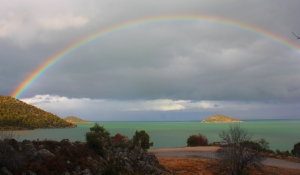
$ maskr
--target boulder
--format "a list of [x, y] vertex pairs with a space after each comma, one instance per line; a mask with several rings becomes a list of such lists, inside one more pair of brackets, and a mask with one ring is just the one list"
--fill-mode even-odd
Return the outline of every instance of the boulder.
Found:
[[54, 157], [55, 155], [48, 150], [46, 149], [42, 149], [38, 151], [36, 151], [36, 152], [32, 154], [31, 159], [32, 161], [39, 162], [39, 163], [43, 162], [43, 160], [49, 157]]
[[20, 144], [19, 149], [21, 151], [26, 155], [31, 155], [36, 152], [37, 152], [37, 150], [34, 145], [33, 145], [31, 141], [27, 140], [23, 140]]

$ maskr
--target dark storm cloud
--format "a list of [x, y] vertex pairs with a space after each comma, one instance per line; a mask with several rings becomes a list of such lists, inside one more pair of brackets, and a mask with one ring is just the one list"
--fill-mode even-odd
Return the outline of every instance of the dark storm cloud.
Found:
[[[213, 101], [266, 103], [264, 102], [296, 104], [300, 102], [300, 71], [299, 51], [277, 42], [263, 35], [233, 26], [209, 21], [176, 21], [155, 22], [134, 26], [111, 33], [89, 43], [71, 53], [56, 63], [39, 78], [22, 94], [22, 98], [29, 98], [39, 94], [47, 94], [77, 100], [82, 98], [95, 99], [110, 99], [116, 102], [123, 101], [135, 103], [140, 100], [167, 100], [175, 101], [180, 100], [192, 101], [193, 105], [204, 100], [209, 101], [218, 108], [218, 104]], [[238, 1], [234, 0], [226, 1], [169, 1], [117, 1], [109, 2], [99, 1], [95, 2], [77, 1], [47, 1], [40, 3], [31, 0], [24, 3], [18, 1], [0, 2], [0, 79], [1, 83], [0, 94], [8, 95], [33, 71], [49, 58], [73, 43], [91, 34], [128, 21], [150, 17], [177, 14], [191, 14], [224, 18], [258, 27], [282, 37], [300, 47], [300, 40], [296, 39], [292, 32], [300, 35], [299, 10], [300, 2], [296, 0], [286, 1]], [[191, 108], [181, 108], [177, 104], [167, 109], [177, 108], [184, 111]], [[154, 104], [161, 104], [160, 101]]]

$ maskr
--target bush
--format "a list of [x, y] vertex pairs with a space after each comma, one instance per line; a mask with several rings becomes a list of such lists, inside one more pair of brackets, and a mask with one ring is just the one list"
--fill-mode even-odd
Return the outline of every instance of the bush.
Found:
[[153, 142], [151, 142], [149, 143], [150, 138], [148, 134], [143, 130], [142, 131], [138, 132], [140, 131], [136, 131], [134, 136], [133, 137], [133, 142], [135, 146], [139, 146], [143, 148], [144, 149], [149, 149], [151, 145], [152, 146], [153, 146]]
[[122, 141], [127, 138], [127, 137], [118, 133], [116, 135], [111, 138], [115, 141]]
[[102, 138], [108, 138], [110, 137], [110, 133], [102, 126], [98, 126], [100, 125], [97, 123], [95, 123], [95, 126], [91, 128], [90, 129], [91, 132], [87, 132], [85, 136], [86, 136], [86, 140], [89, 147], [94, 150], [94, 151], [100, 155], [102, 155], [104, 154], [103, 149]]
[[228, 132], [223, 132], [219, 134], [220, 138], [224, 140], [228, 143], [228, 146], [220, 148], [216, 153], [219, 171], [223, 173], [234, 175], [239, 175], [247, 173], [249, 167], [258, 167], [262, 165], [262, 161], [265, 160], [265, 156], [262, 154], [260, 154], [261, 150], [266, 149], [269, 143], [262, 139], [261, 144], [259, 142], [255, 142], [251, 141], [252, 135], [248, 133], [245, 129], [241, 128], [240, 125], [230, 125], [230, 128]]
[[267, 152], [271, 151], [269, 149], [269, 144], [265, 139], [261, 139], [257, 141], [253, 141], [247, 140], [241, 143], [242, 145], [243, 143], [243, 146], [247, 147], [253, 150], [255, 150], [261, 152]]
[[275, 152], [276, 154], [282, 156], [287, 156], [285, 157], [290, 156], [291, 156], [291, 154], [288, 150], [284, 151], [280, 151], [278, 148]]
[[109, 163], [103, 168], [102, 173], [104, 175], [119, 175], [120, 173], [120, 172], [124, 171], [124, 167], [122, 162], [118, 159], [111, 159], [107, 162]]
[[187, 146], [206, 146], [208, 145], [208, 141], [206, 137], [207, 136], [201, 135], [203, 134], [199, 134], [197, 135], [193, 135], [189, 136], [189, 138], [187, 140]]
[[129, 140], [127, 136], [122, 135], [118, 133], [116, 135], [111, 138], [111, 146], [115, 148], [119, 147], [124, 149], [127, 148], [133, 148], [133, 145], [131, 143], [133, 142], [126, 142]]
[[294, 143], [294, 147], [291, 151], [292, 154], [297, 157], [300, 157], [300, 142], [299, 142], [295, 144]]

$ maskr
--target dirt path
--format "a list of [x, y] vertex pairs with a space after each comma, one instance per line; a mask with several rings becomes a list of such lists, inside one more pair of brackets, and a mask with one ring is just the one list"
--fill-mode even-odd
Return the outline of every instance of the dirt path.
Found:
[[[173, 148], [166, 148], [162, 149], [150, 150], [148, 151], [153, 153], [158, 157], [180, 157], [185, 158], [183, 157], [202, 158], [216, 158], [214, 153], [219, 149], [219, 147], [213, 146], [207, 146], [203, 147], [193, 147]], [[278, 167], [284, 167], [288, 168], [299, 169], [300, 171], [300, 163], [290, 162], [283, 160], [276, 159], [272, 158], [267, 158], [264, 162], [265, 165], [268, 165]]]

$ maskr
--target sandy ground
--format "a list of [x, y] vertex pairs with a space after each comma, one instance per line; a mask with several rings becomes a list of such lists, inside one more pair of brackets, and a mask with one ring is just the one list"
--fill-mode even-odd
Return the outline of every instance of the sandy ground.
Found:
[[201, 146], [197, 147], [190, 147], [174, 148], [165, 148], [152, 150], [148, 150], [148, 151], [156, 154], [157, 153], [174, 152], [214, 152], [218, 150], [220, 148], [217, 146]]
[[[148, 151], [153, 153], [159, 158], [209, 158], [214, 159], [216, 158], [214, 153], [221, 147], [215, 146], [200, 146], [198, 147], [192, 147], [172, 148], [165, 148], [161, 149], [149, 150]], [[272, 158], [267, 158], [264, 162], [265, 165], [273, 166], [277, 167], [281, 167], [297, 169], [300, 171], [300, 163], [290, 162], [283, 160], [276, 159]]]

